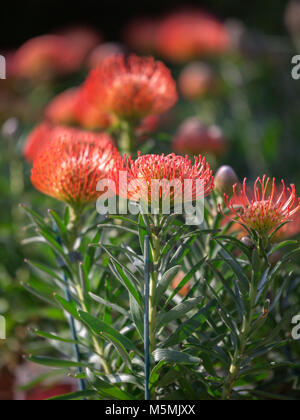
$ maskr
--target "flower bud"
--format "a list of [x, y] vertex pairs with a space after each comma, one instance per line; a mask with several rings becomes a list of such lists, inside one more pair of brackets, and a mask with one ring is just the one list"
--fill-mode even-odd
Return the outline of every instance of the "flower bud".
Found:
[[224, 165], [225, 166], [220, 167], [215, 176], [215, 185], [217, 190], [222, 194], [232, 195], [233, 191], [233, 186], [238, 183], [239, 183], [239, 180], [237, 175], [232, 167]]
[[255, 245], [254, 244], [252, 240], [247, 236], [246, 236], [242, 238], [241, 241], [244, 245], [251, 249], [253, 249]]

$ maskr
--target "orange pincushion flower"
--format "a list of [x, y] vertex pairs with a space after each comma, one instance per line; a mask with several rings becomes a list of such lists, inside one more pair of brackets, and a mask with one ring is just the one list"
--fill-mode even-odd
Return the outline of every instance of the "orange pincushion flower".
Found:
[[70, 125], [76, 123], [76, 119], [74, 114], [75, 106], [78, 96], [78, 88], [73, 88], [65, 91], [55, 97], [50, 103], [47, 107], [45, 111], [45, 117], [54, 124]]
[[82, 64], [83, 61], [94, 48], [101, 43], [102, 39], [102, 35], [97, 31], [90, 27], [86, 26], [74, 26], [63, 30], [58, 34], [64, 36], [68, 40], [72, 47], [76, 52], [78, 58], [78, 62]]
[[217, 91], [219, 82], [211, 66], [201, 62], [192, 62], [184, 68], [180, 75], [179, 84], [180, 90], [184, 98], [188, 100], [196, 100], [209, 93], [213, 93]]
[[35, 127], [28, 137], [24, 145], [23, 154], [27, 161], [33, 162], [37, 156], [49, 141], [51, 134], [53, 131], [53, 126], [46, 122]]
[[173, 106], [177, 100], [176, 84], [172, 77], [170, 72], [164, 64], [156, 61], [151, 57], [144, 58], [133, 55], [127, 58], [122, 55], [107, 58], [96, 70], [92, 71], [85, 85], [88, 99], [101, 111], [114, 114], [121, 119], [136, 121], [150, 115], [163, 113]]
[[89, 203], [96, 201], [100, 194], [97, 190], [97, 185], [100, 180], [107, 178], [109, 173], [113, 170], [116, 159], [120, 158], [117, 149], [110, 144], [93, 140], [89, 133], [82, 133], [82, 136], [74, 136], [71, 139], [57, 133], [55, 138], [47, 145], [35, 161], [32, 171], [31, 180], [35, 188], [46, 195], [50, 196], [74, 206], [80, 208]]
[[253, 191], [247, 190], [246, 178], [239, 193], [236, 184], [233, 189], [233, 197], [229, 199], [229, 196], [224, 195], [224, 201], [225, 205], [229, 210], [232, 216], [237, 217], [239, 222], [243, 224], [249, 229], [253, 229], [264, 237], [271, 233], [282, 224], [287, 221], [292, 221], [294, 216], [300, 209], [300, 198], [297, 197], [294, 184], [287, 188], [283, 180], [281, 188], [276, 187], [276, 182], [275, 178], [271, 179], [264, 176], [262, 179], [258, 178], [255, 183]]
[[224, 136], [220, 128], [216, 126], [209, 126], [205, 125], [197, 118], [192, 117], [185, 120], [179, 128], [177, 133], [173, 141], [173, 150], [177, 153], [194, 155], [208, 153], [218, 156], [223, 154], [226, 152], [227, 146]]
[[197, 9], [177, 12], [170, 15], [162, 22], [157, 34], [157, 38], [158, 48], [161, 54], [170, 60], [182, 62], [195, 58], [200, 57], [205, 54], [213, 54], [222, 52], [227, 50], [229, 46], [229, 35], [224, 25], [212, 16]]
[[58, 125], [58, 124], [65, 125], [77, 125], [85, 129], [92, 130], [109, 127], [113, 122], [112, 116], [99, 110], [89, 103], [86, 97], [86, 92], [81, 88], [76, 88], [72, 89], [69, 89], [55, 97], [45, 110], [45, 117], [52, 123]]
[[94, 142], [105, 147], [105, 145], [114, 144], [113, 140], [108, 134], [104, 133], [98, 133], [100, 134], [86, 132], [79, 129], [66, 127], [54, 126], [46, 122], [37, 126], [31, 133], [26, 141], [23, 152], [25, 158], [30, 162], [34, 162], [35, 160], [47, 145], [54, 139], [58, 136], [65, 139], [70, 142], [74, 139], [79, 139], [83, 138], [87, 141]]
[[47, 79], [57, 75], [66, 74], [71, 72], [77, 69], [79, 65], [76, 50], [67, 39], [61, 36], [53, 35], [46, 35], [31, 39], [27, 42], [16, 52], [15, 61], [16, 71], [19, 77], [34, 79]]
[[[119, 160], [117, 164], [117, 170], [114, 175], [116, 181], [118, 194], [130, 200], [138, 202], [143, 201], [148, 202], [153, 200], [161, 206], [161, 200], [169, 195], [171, 206], [178, 199], [184, 202], [184, 194], [187, 198], [187, 193], [194, 200], [201, 198], [210, 194], [214, 187], [214, 177], [209, 165], [203, 157], [195, 157], [194, 165], [188, 157], [176, 156], [175, 154], [165, 155], [148, 155], [142, 156], [139, 152], [139, 157], [135, 160], [125, 157]], [[120, 171], [127, 174], [128, 187], [126, 191], [121, 190], [120, 185], [118, 185]], [[197, 197], [197, 181], [203, 181], [203, 191], [201, 190], [202, 197]], [[165, 184], [164, 181], [174, 182], [170, 192], [170, 185]]]
[[77, 123], [82, 127], [89, 130], [93, 130], [110, 127], [114, 121], [114, 117], [111, 115], [97, 108], [89, 102], [87, 97], [87, 93], [84, 89], [80, 88], [76, 99], [74, 103], [74, 117]]

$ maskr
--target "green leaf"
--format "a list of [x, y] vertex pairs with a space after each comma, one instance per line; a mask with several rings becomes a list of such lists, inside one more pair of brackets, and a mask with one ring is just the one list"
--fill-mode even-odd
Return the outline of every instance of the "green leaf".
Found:
[[79, 317], [76, 304], [74, 301], [70, 302], [59, 296], [60, 295], [55, 294], [54, 296], [62, 308], [74, 318], [80, 321], [80, 317]]
[[166, 313], [162, 313], [158, 318], [157, 325], [157, 330], [169, 323], [173, 321], [183, 317], [193, 309], [199, 305], [200, 305], [203, 300], [203, 297], [201, 297], [197, 298], [189, 299], [182, 303], [178, 305], [174, 308]]
[[155, 304], [158, 305], [164, 294], [170, 285], [170, 284], [174, 279], [181, 267], [182, 266], [178, 265], [171, 268], [164, 274], [162, 278], [159, 282], [155, 293]]
[[64, 401], [77, 400], [81, 400], [87, 398], [97, 397], [98, 395], [95, 391], [91, 391], [87, 390], [88, 391], [80, 391], [72, 393], [59, 396], [50, 398], [49, 397], [48, 401]]
[[134, 322], [138, 332], [142, 340], [144, 340], [144, 315], [140, 307], [137, 303], [135, 299], [130, 294], [130, 303], [131, 317]]
[[97, 334], [101, 336], [101, 333], [109, 334], [112, 337], [123, 346], [127, 351], [129, 350], [138, 351], [132, 341], [125, 336], [121, 334], [109, 325], [96, 318], [85, 312], [81, 311], [79, 313], [80, 317], [85, 324], [93, 331]]
[[93, 387], [93, 388], [97, 390], [104, 399], [121, 400], [127, 401], [129, 400], [133, 400], [134, 398], [127, 393], [121, 390], [116, 386], [112, 386], [111, 384], [106, 382], [98, 377], [89, 369], [86, 370], [87, 376], [87, 378], [89, 382]]
[[44, 366], [56, 368], [70, 368], [81, 367], [86, 368], [88, 365], [88, 363], [80, 363], [73, 361], [59, 359], [43, 357], [37, 357], [31, 356], [26, 359], [33, 363]]
[[49, 210], [49, 213], [53, 220], [60, 233], [63, 237], [67, 236], [68, 232], [67, 228], [63, 221], [61, 219], [53, 210]]
[[206, 260], [206, 257], [205, 257], [187, 274], [186, 275], [167, 300], [167, 301], [164, 307], [166, 308], [167, 306], [173, 299], [177, 294], [192, 278], [203, 265]]
[[212, 300], [206, 307], [201, 310], [194, 316], [179, 327], [162, 345], [164, 347], [168, 347], [182, 343], [189, 337], [201, 328], [203, 324], [207, 321], [207, 317], [208, 313], [216, 309], [216, 302]]
[[186, 353], [175, 351], [173, 350], [157, 349], [153, 354], [156, 362], [164, 361], [174, 363], [196, 364], [200, 364], [201, 360]]
[[107, 340], [111, 342], [117, 351], [123, 361], [129, 369], [131, 372], [132, 370], [132, 365], [130, 357], [124, 346], [113, 336], [107, 333], [103, 333], [100, 335], [103, 335]]
[[70, 344], [81, 344], [78, 342], [73, 340], [62, 338], [52, 334], [45, 332], [43, 332], [38, 330], [34, 330], [36, 334], [40, 337], [45, 338], [51, 340], [57, 341]]
[[121, 283], [128, 291], [130, 295], [134, 298], [140, 307], [142, 307], [142, 299], [135, 285], [132, 284], [131, 280], [127, 277], [122, 268], [119, 264], [113, 261], [111, 261], [111, 265], [110, 267], [112, 272]]
[[123, 308], [118, 305], [107, 301], [99, 296], [96, 295], [92, 293], [89, 293], [90, 297], [95, 301], [101, 304], [102, 305], [112, 309], [113, 310], [121, 314], [127, 318], [130, 318], [130, 316], [128, 312]]

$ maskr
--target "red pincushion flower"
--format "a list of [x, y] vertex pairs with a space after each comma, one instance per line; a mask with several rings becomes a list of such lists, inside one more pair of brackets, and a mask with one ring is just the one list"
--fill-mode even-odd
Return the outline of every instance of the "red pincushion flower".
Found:
[[66, 140], [71, 142], [75, 139], [80, 139], [82, 138], [88, 141], [97, 143], [101, 146], [105, 147], [105, 145], [114, 144], [113, 140], [108, 134], [104, 133], [98, 133], [100, 134], [86, 132], [79, 129], [64, 127], [54, 126], [46, 122], [36, 127], [29, 136], [25, 144], [23, 152], [25, 158], [30, 162], [34, 162], [39, 155], [48, 144], [54, 139], [58, 136]]
[[57, 75], [66, 74], [72, 72], [78, 68], [80, 64], [76, 52], [76, 50], [67, 39], [61, 36], [51, 35], [47, 35], [35, 38], [34, 38], [25, 43], [15, 54], [15, 60], [16, 72], [19, 77], [29, 78], [33, 80], [38, 79], [46, 79], [51, 78]]
[[76, 123], [76, 118], [74, 114], [75, 108], [75, 104], [77, 100], [78, 96], [78, 88], [73, 88], [65, 91], [58, 95], [50, 102], [45, 111], [45, 117], [54, 124], [71, 125]]
[[173, 80], [170, 72], [163, 63], [155, 61], [152, 57], [143, 58], [133, 55], [127, 58], [123, 56], [114, 56], [106, 59], [96, 70], [92, 71], [86, 83], [85, 87], [89, 100], [100, 110], [114, 114], [121, 119], [133, 121], [136, 121], [150, 115], [163, 113], [173, 106], [177, 100], [177, 94], [175, 81]]
[[262, 179], [258, 178], [254, 185], [254, 190], [250, 191], [247, 187], [245, 178], [242, 189], [238, 193], [236, 184], [233, 189], [233, 197], [229, 199], [229, 196], [224, 195], [224, 201], [225, 205], [229, 210], [232, 216], [236, 217], [238, 221], [245, 225], [248, 229], [252, 229], [259, 233], [262, 237], [265, 237], [274, 231], [282, 224], [287, 221], [292, 221], [294, 215], [300, 210], [300, 198], [297, 197], [294, 184], [287, 188], [282, 179], [282, 188], [276, 187], [275, 177], [272, 182], [271, 179], [264, 176]]
[[180, 74], [179, 83], [180, 90], [184, 98], [188, 100], [196, 100], [209, 93], [213, 93], [217, 91], [218, 87], [218, 81], [216, 75], [213, 70], [210, 66], [204, 63], [200, 62], [193, 62], [186, 66]]
[[186, 120], [184, 122], [180, 127], [173, 141], [173, 148], [176, 153], [195, 155], [199, 154], [210, 153], [217, 156], [226, 153], [227, 145], [222, 132], [220, 128], [216, 126], [208, 126], [203, 124], [198, 119], [193, 117]]
[[213, 54], [222, 52], [227, 50], [229, 46], [229, 35], [224, 25], [217, 20], [212, 16], [197, 9], [177, 12], [170, 15], [162, 22], [157, 34], [158, 49], [163, 56], [174, 61], [187, 61], [191, 59], [199, 57], [205, 54]]
[[74, 103], [74, 117], [77, 123], [82, 127], [89, 130], [93, 130], [110, 127], [114, 121], [114, 117], [110, 114], [99, 109], [89, 102], [87, 97], [87, 93], [84, 89], [80, 88], [76, 99]]
[[87, 204], [96, 201], [100, 194], [97, 190], [97, 185], [100, 180], [107, 178], [109, 173], [113, 170], [116, 160], [120, 157], [117, 149], [107, 142], [102, 143], [93, 139], [89, 133], [84, 133], [80, 136], [66, 137], [63, 132], [60, 136], [57, 132], [55, 138], [51, 141], [34, 162], [31, 178], [32, 183], [36, 189], [45, 194], [67, 203], [77, 208], [81, 208]]
[[[138, 202], [142, 201], [151, 203], [152, 199], [161, 206], [161, 200], [169, 195], [171, 206], [177, 199], [183, 202], [185, 197], [191, 197], [192, 200], [198, 200], [211, 193], [214, 187], [214, 177], [209, 165], [203, 157], [195, 157], [194, 165], [188, 157], [176, 156], [175, 154], [165, 155], [148, 155], [142, 156], [139, 152], [139, 157], [135, 160], [125, 157], [119, 160], [117, 164], [117, 171], [113, 173], [117, 186], [117, 190], [119, 195], [130, 200]], [[119, 183], [120, 172], [126, 172], [127, 176], [128, 187], [125, 191]], [[197, 197], [197, 181], [203, 181], [203, 190], [200, 191], [203, 197]], [[172, 189], [170, 192], [170, 184], [165, 185], [163, 181], [173, 182]], [[190, 181], [190, 183], [185, 183], [185, 181]]]
[[74, 50], [75, 50], [78, 57], [78, 62], [82, 64], [84, 60], [93, 49], [102, 42], [102, 35], [97, 31], [90, 27], [86, 26], [73, 26], [63, 30], [58, 34], [65, 37], [69, 42]]
[[56, 96], [50, 103], [46, 109], [45, 116], [51, 123], [58, 125], [77, 125], [85, 129], [92, 130], [109, 127], [113, 122], [112, 116], [99, 110], [89, 103], [86, 97], [86, 92], [81, 88], [73, 88], [75, 89], [70, 89]]

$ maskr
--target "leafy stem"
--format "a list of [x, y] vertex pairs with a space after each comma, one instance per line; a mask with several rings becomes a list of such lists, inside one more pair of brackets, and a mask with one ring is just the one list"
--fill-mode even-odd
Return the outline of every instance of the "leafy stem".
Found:
[[239, 343], [233, 357], [232, 361], [227, 378], [224, 385], [223, 389], [222, 400], [229, 400], [232, 394], [233, 389], [236, 382], [238, 378], [242, 364], [244, 360], [246, 347], [248, 342], [249, 336], [251, 332], [252, 321], [255, 314], [256, 301], [257, 297], [257, 291], [254, 282], [250, 285], [249, 296], [249, 311], [248, 315], [249, 316], [245, 315], [240, 333], [239, 339]]

